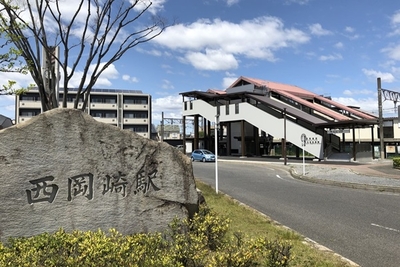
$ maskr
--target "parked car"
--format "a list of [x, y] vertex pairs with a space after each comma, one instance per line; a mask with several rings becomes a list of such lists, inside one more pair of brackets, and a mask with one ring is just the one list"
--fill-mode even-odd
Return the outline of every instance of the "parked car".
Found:
[[191, 160], [194, 161], [196, 160], [204, 162], [211, 162], [215, 161], [215, 156], [211, 151], [204, 149], [197, 149], [193, 151], [191, 155]]

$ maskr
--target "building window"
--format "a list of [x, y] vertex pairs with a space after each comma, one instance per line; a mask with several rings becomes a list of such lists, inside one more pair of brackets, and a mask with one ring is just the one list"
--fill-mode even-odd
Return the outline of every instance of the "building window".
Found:
[[100, 112], [91, 112], [91, 116], [94, 117], [98, 118], [102, 118], [102, 113]]
[[105, 98], [104, 101], [105, 103], [110, 104], [116, 104], [116, 99], [114, 98]]
[[111, 113], [107, 112], [106, 114], [105, 112], [105, 117], [108, 118], [116, 118], [117, 117], [115, 113]]
[[92, 104], [93, 103], [101, 103], [112, 104], [116, 104], [116, 99], [115, 97], [103, 96], [92, 96], [90, 100]]
[[394, 131], [393, 127], [383, 127], [383, 130], [384, 138], [394, 138]]
[[32, 117], [40, 114], [40, 110], [20, 110], [20, 116], [25, 117]]
[[125, 96], [123, 101], [125, 105], [126, 104], [143, 104], [147, 105], [148, 103], [148, 98], [146, 97], [140, 97], [134, 96], [136, 97], [130, 96]]
[[226, 115], [229, 115], [229, 104], [226, 104], [225, 108], [226, 110]]
[[124, 129], [134, 131], [132, 132], [144, 133], [142, 132], [147, 132], [148, 128], [147, 125], [136, 125], [132, 126], [125, 126]]
[[91, 111], [90, 115], [97, 118], [117, 118], [117, 114], [115, 110], [115, 112], [106, 111], [108, 112], [95, 111]]
[[29, 94], [29, 93], [25, 95], [21, 95], [20, 98], [21, 101], [40, 101], [40, 98], [38, 94]]
[[148, 113], [146, 112], [136, 112], [138, 111], [134, 112], [130, 111], [131, 112], [124, 112], [124, 118], [140, 118], [147, 119], [148, 117]]

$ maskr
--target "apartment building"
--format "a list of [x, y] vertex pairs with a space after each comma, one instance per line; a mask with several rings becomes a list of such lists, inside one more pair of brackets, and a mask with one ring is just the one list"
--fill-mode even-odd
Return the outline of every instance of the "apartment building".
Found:
[[[84, 111], [100, 122], [106, 123], [123, 129], [130, 130], [146, 138], [151, 138], [151, 96], [147, 94], [143, 94], [142, 91], [136, 90], [100, 89], [92, 89], [87, 107]], [[39, 93], [37, 89], [33, 89], [24, 94], [16, 97], [16, 113], [15, 118], [16, 124], [26, 121], [42, 112], [41, 107], [41, 103]], [[73, 108], [74, 102], [77, 96], [77, 89], [69, 89], [67, 97], [67, 108]], [[60, 105], [62, 105], [63, 93], [59, 93]], [[82, 105], [83, 101], [83, 96], [78, 107], [79, 109]]]

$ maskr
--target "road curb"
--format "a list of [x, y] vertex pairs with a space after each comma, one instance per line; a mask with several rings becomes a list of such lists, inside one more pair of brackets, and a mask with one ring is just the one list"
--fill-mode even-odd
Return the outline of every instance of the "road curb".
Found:
[[348, 188], [356, 189], [360, 189], [373, 191], [384, 192], [396, 193], [400, 193], [400, 187], [391, 186], [377, 185], [363, 184], [347, 182], [336, 181], [324, 179], [319, 179], [317, 178], [304, 175], [298, 174], [294, 167], [289, 168], [289, 172], [293, 178], [294, 178], [305, 181], [320, 184], [329, 185]]

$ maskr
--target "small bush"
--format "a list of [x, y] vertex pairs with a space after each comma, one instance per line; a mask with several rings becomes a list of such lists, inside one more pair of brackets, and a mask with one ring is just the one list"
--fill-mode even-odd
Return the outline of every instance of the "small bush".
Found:
[[393, 168], [400, 169], [400, 157], [396, 157], [394, 158], [393, 159]]
[[89, 232], [75, 231], [67, 233], [62, 229], [53, 234], [46, 233], [28, 238], [11, 238], [7, 244], [0, 243], [0, 266], [10, 266], [33, 267], [37, 266], [56, 267], [70, 266], [83, 267], [91, 267], [158, 266], [173, 267], [180, 266], [184, 267], [217, 266], [247, 267], [254, 266], [284, 267], [289, 266], [291, 245], [277, 241], [271, 241], [261, 237], [256, 240], [249, 239], [242, 233], [236, 233], [232, 236], [227, 236], [229, 225], [229, 219], [221, 217], [203, 204], [199, 212], [191, 219], [175, 220], [169, 225], [169, 230], [162, 233], [139, 234], [124, 236], [112, 229], [107, 233], [100, 231]]

